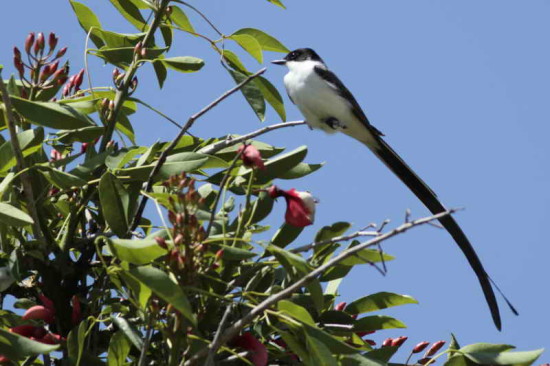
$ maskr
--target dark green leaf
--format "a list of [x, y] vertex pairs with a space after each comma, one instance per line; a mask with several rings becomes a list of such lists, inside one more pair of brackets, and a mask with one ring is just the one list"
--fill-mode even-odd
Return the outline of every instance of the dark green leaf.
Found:
[[399, 347], [387, 346], [386, 347], [382, 347], [374, 350], [367, 353], [366, 356], [374, 360], [376, 360], [384, 363], [384, 364], [388, 363], [392, 356], [397, 352], [398, 348]]
[[295, 227], [291, 225], [284, 223], [278, 230], [275, 234], [271, 240], [271, 244], [278, 247], [284, 248], [295, 240], [303, 230], [303, 228]]
[[[260, 120], [260, 121], [264, 121], [265, 115], [265, 103], [263, 95], [261, 91], [255, 83], [249, 82], [244, 86], [240, 89], [245, 98], [252, 108]], [[229, 70], [231, 75], [237, 84], [240, 83], [246, 79], [246, 75], [238, 71], [233, 70]]]
[[308, 336], [313, 337], [317, 339], [323, 343], [330, 349], [332, 353], [339, 354], [349, 354], [358, 353], [359, 350], [347, 344], [335, 337], [320, 329], [316, 327], [304, 324], [304, 328]]
[[280, 117], [282, 121], [286, 121], [286, 113], [283, 100], [280, 94], [270, 81], [260, 76], [253, 80], [259, 88], [263, 95], [266, 101], [270, 104]]
[[239, 249], [241, 248], [232, 247], [224, 245], [219, 245], [219, 249], [223, 249], [223, 260], [233, 261], [237, 261], [249, 259], [255, 257], [257, 254], [249, 250]]
[[130, 349], [130, 344], [123, 331], [117, 331], [111, 338], [109, 343], [109, 347], [107, 357], [107, 366], [122, 366], [126, 365], [126, 358], [129, 353]]
[[99, 37], [104, 41], [106, 47], [109, 48], [134, 47], [138, 43], [145, 37], [145, 33], [131, 34], [117, 33], [101, 29], [94, 29], [93, 33]]
[[128, 217], [129, 197], [128, 193], [119, 179], [107, 171], [101, 178], [99, 184], [99, 196], [103, 214], [106, 221], [117, 236], [125, 236], [128, 230]]
[[102, 135], [104, 131], [104, 127], [96, 126], [92, 126], [73, 130], [60, 130], [56, 132], [59, 141], [65, 144], [70, 144], [76, 142], [91, 142], [98, 138]]
[[260, 30], [252, 28], [243, 28], [233, 33], [233, 35], [246, 35], [254, 37], [264, 51], [272, 51], [276, 52], [287, 53], [291, 51], [275, 38], [268, 34]]
[[[44, 132], [43, 128], [35, 128], [37, 129], [23, 131], [17, 134], [17, 138], [24, 157], [26, 157], [42, 149], [42, 144], [44, 140]], [[16, 166], [16, 162], [11, 141], [6, 141], [0, 145], [0, 175], [4, 175], [3, 173]]]
[[173, 38], [173, 31], [171, 27], [163, 24], [161, 24], [160, 27], [161, 33], [163, 37], [165, 44], [166, 47], [170, 48], [172, 44]]
[[[79, 22], [79, 23], [86, 33], [88, 33], [92, 27], [96, 29], [100, 29], [102, 28], [101, 24], [99, 20], [92, 10], [85, 5], [81, 3], [71, 0], [70, 2]], [[93, 32], [90, 36], [90, 38], [97, 48], [101, 48], [104, 44], [103, 40], [97, 36]]]
[[154, 239], [133, 240], [127, 239], [111, 239], [105, 238], [104, 240], [109, 244], [109, 248], [114, 255], [119, 259], [133, 264], [140, 265], [147, 264], [161, 256], [167, 254], [167, 250], [160, 247]]
[[[105, 47], [95, 51], [97, 56], [114, 65], [124, 68], [128, 66], [132, 62], [134, 55], [134, 47], [107, 48]], [[157, 59], [164, 53], [169, 49], [165, 47], [163, 48], [147, 48], [147, 54], [141, 59], [153, 60]]]
[[53, 351], [57, 350], [60, 346], [58, 345], [49, 345], [41, 343], [8, 331], [5, 329], [0, 328], [0, 353], [11, 359], [16, 360], [31, 356], [43, 354], [48, 354]]
[[346, 355], [342, 357], [341, 361], [340, 361], [342, 366], [382, 366], [387, 365], [385, 364], [387, 363], [378, 361], [379, 360], [372, 359], [363, 355], [358, 354], [355, 354], [351, 355]]
[[314, 164], [300, 163], [285, 173], [279, 176], [280, 179], [296, 179], [301, 178], [310, 174], [316, 171], [322, 167], [325, 163], [318, 164]]
[[9, 203], [0, 202], [0, 222], [7, 225], [20, 227], [32, 224], [34, 223], [33, 219], [29, 215], [17, 208], [8, 204]]
[[358, 319], [354, 325], [353, 330], [355, 332], [365, 332], [378, 330], [383, 329], [406, 328], [406, 325], [400, 321], [394, 318], [387, 316], [382, 316], [378, 315], [376, 316], [370, 316]]
[[86, 116], [68, 105], [51, 102], [33, 102], [22, 98], [12, 97], [12, 102], [18, 113], [35, 124], [56, 129], [66, 129], [70, 130], [94, 125], [93, 121]]
[[50, 167], [42, 166], [39, 170], [42, 175], [53, 185], [59, 188], [64, 189], [69, 189], [77, 187], [83, 187], [88, 182], [77, 176], [60, 170], [54, 169]]
[[338, 366], [339, 364], [323, 341], [322, 342], [319, 338], [306, 333], [306, 342], [307, 348], [312, 360], [311, 363], [320, 366]]
[[194, 325], [196, 325], [196, 320], [189, 302], [186, 296], [179, 286], [164, 272], [156, 268], [149, 266], [142, 266], [138, 267], [132, 268], [127, 272], [136, 279], [144, 284], [152, 290], [155, 294], [174, 306], [186, 318]]
[[496, 345], [479, 343], [463, 347], [458, 351], [469, 359], [478, 364], [487, 365], [502, 365], [525, 366], [531, 365], [537, 360], [544, 350], [544, 349], [529, 351], [512, 352], [508, 350], [514, 346], [504, 345]]
[[351, 224], [347, 222], [337, 222], [329, 226], [325, 226], [318, 231], [315, 237], [314, 241], [317, 242], [329, 240], [342, 235], [351, 227]]
[[281, 312], [285, 313], [298, 320], [304, 323], [311, 324], [309, 325], [315, 326], [315, 322], [307, 310], [301, 306], [294, 303], [288, 300], [282, 300], [277, 303], [277, 309]]
[[125, 18], [140, 31], [144, 31], [148, 28], [145, 20], [141, 14], [139, 10], [131, 1], [127, 0], [109, 0], [114, 5], [124, 18]]
[[162, 89], [163, 86], [167, 76], [167, 71], [166, 67], [161, 61], [157, 60], [153, 62], [153, 65], [159, 86]]
[[143, 346], [143, 341], [140, 334], [134, 326], [127, 321], [124, 317], [120, 316], [116, 316], [111, 318], [113, 322], [126, 336], [131, 343], [140, 351]]
[[362, 314], [362, 313], [375, 311], [391, 307], [407, 304], [416, 304], [419, 302], [410, 296], [386, 292], [381, 292], [363, 297], [350, 303], [345, 309], [345, 311], [351, 314]]
[[166, 67], [182, 72], [195, 72], [201, 69], [204, 65], [204, 61], [198, 58], [190, 56], [181, 56], [177, 57], [159, 59], [155, 60], [155, 62], [161, 61]]

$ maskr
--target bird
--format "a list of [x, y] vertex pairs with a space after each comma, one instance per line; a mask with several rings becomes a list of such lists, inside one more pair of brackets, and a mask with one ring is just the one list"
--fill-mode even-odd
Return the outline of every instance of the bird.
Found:
[[[289, 98], [298, 108], [303, 115], [308, 126], [312, 129], [319, 129], [330, 134], [341, 132], [367, 146], [418, 198], [434, 215], [447, 211], [434, 192], [411, 168], [384, 139], [384, 134], [370, 123], [366, 115], [353, 95], [338, 77], [327, 66], [321, 57], [312, 48], [301, 48], [290, 52], [282, 59], [272, 61], [273, 64], [287, 66], [288, 72], [284, 77], [284, 84]], [[517, 312], [486, 272], [474, 248], [461, 228], [452, 216], [448, 215], [439, 219], [440, 223], [450, 234], [464, 254], [479, 281], [496, 327], [500, 331], [502, 326], [499, 308], [492, 285], [499, 291], [512, 311], [517, 315]]]

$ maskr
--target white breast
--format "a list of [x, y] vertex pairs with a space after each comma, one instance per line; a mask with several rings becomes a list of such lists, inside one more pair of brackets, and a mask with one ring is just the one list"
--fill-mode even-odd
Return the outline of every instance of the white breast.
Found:
[[311, 127], [321, 129], [329, 133], [337, 132], [324, 123], [327, 118], [335, 118], [346, 125], [353, 118], [350, 107], [347, 101], [339, 96], [331, 86], [327, 82], [317, 75], [314, 69], [316, 66], [321, 67], [326, 67], [318, 61], [308, 61], [294, 62], [292, 61], [287, 63], [289, 71], [284, 78], [284, 83], [289, 95], [300, 110]]

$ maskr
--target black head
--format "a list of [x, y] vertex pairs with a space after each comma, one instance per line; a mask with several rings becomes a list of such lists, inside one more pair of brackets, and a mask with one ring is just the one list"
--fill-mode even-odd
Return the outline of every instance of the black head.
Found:
[[323, 61], [320, 57], [313, 49], [309, 48], [301, 48], [290, 52], [281, 60], [272, 61], [272, 63], [282, 65], [292, 61], [296, 62], [307, 61], [309, 60], [323, 62]]

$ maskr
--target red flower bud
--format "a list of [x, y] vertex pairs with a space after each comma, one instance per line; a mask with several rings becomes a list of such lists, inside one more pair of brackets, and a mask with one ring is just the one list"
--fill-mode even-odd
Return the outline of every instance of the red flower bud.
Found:
[[74, 295], [71, 300], [72, 308], [71, 320], [73, 325], [75, 325], [79, 324], [82, 318], [81, 307], [80, 301], [76, 295]]
[[24, 73], [24, 66], [20, 58], [17, 58], [15, 55], [14, 58], [14, 66], [18, 72], [21, 77]]
[[79, 88], [81, 85], [82, 84], [85, 70], [83, 69], [81, 69], [74, 79], [74, 83], [73, 83], [76, 88]]
[[183, 243], [184, 237], [180, 232], [179, 235], [178, 233], [174, 239], [174, 243], [177, 245], [179, 245]]
[[382, 344], [382, 347], [387, 347], [392, 345], [393, 341], [393, 339], [392, 338], [388, 338], [384, 340]]
[[334, 310], [337, 311], [343, 311], [347, 304], [346, 302], [340, 302], [339, 304], [335, 305]]
[[313, 224], [315, 213], [315, 207], [316, 201], [310, 193], [306, 191], [296, 191], [294, 188], [287, 191], [282, 190], [272, 185], [268, 190], [269, 195], [273, 198], [282, 196], [285, 198], [287, 205], [287, 209], [285, 215], [285, 219], [286, 223], [296, 227], [303, 227]]
[[87, 150], [89, 146], [89, 143], [82, 143], [81, 146], [80, 152], [83, 153], [85, 153]]
[[41, 327], [39, 327], [31, 325], [19, 325], [21, 326], [16, 326], [9, 329], [10, 332], [26, 337], [34, 337], [36, 332], [37, 332], [37, 329], [44, 329]]
[[58, 344], [66, 340], [65, 338], [58, 334], [52, 333], [48, 333], [39, 339], [35, 339], [39, 342], [47, 344]]
[[245, 350], [250, 351], [250, 354], [246, 357], [256, 366], [263, 366], [267, 365], [268, 361], [268, 353], [265, 345], [260, 342], [251, 332], [246, 332], [241, 335], [234, 338], [230, 343], [231, 346], [241, 348]]
[[426, 357], [430, 357], [432, 356], [440, 350], [446, 342], [442, 340], [434, 343], [428, 350], [425, 354], [424, 356]]
[[254, 146], [250, 145], [241, 145], [237, 151], [241, 156], [244, 165], [248, 167], [257, 168], [264, 170], [266, 169], [260, 153]]
[[37, 36], [36, 41], [34, 45], [34, 53], [36, 54], [43, 51], [45, 43], [44, 34], [41, 32], [39, 32]]
[[399, 347], [409, 338], [405, 336], [400, 336], [392, 341], [391, 345], [394, 347]]
[[22, 318], [26, 320], [33, 319], [39, 319], [44, 321], [49, 324], [53, 323], [55, 318], [54, 316], [54, 312], [44, 306], [36, 305], [28, 309], [27, 309]]
[[60, 58], [64, 56], [67, 50], [67, 47], [64, 47], [60, 49], [57, 53], [55, 57], [56, 58]]
[[155, 240], [160, 247], [164, 249], [168, 249], [168, 247], [165, 239], [162, 237], [157, 236], [156, 238], [155, 236]]
[[42, 293], [41, 292], [38, 296], [39, 299], [44, 306], [55, 313], [55, 309], [53, 301], [46, 296]]
[[30, 50], [34, 43], [35, 37], [35, 35], [32, 31], [27, 37], [25, 41], [25, 49], [26, 53], [30, 53]]
[[61, 153], [58, 150], [52, 149], [50, 153], [51, 161], [57, 161], [62, 159], [63, 158]]
[[368, 339], [364, 340], [364, 341], [371, 346], [376, 346], [376, 342], [375, 341], [370, 339]]
[[425, 358], [423, 358], [417, 361], [418, 364], [424, 365], [428, 363], [430, 360], [431, 362], [431, 358], [427, 357]]
[[48, 42], [50, 50], [52, 50], [56, 47], [58, 40], [58, 39], [54, 33], [53, 32], [49, 34]]
[[419, 343], [413, 348], [412, 353], [419, 353], [423, 351], [430, 343], [431, 342], [424, 341]]
[[52, 74], [57, 72], [59, 65], [59, 60], [58, 60], [53, 63], [49, 65], [49, 72]]
[[140, 56], [143, 58], [147, 57], [148, 50], [146, 49], [148, 48], [142, 48], [140, 51]]
[[14, 57], [20, 59], [21, 59], [21, 54], [20, 50], [16, 47], [15, 46], [13, 50], [14, 54]]
[[218, 262], [223, 256], [224, 252], [224, 250], [222, 249], [220, 249], [216, 252], [215, 257]]

